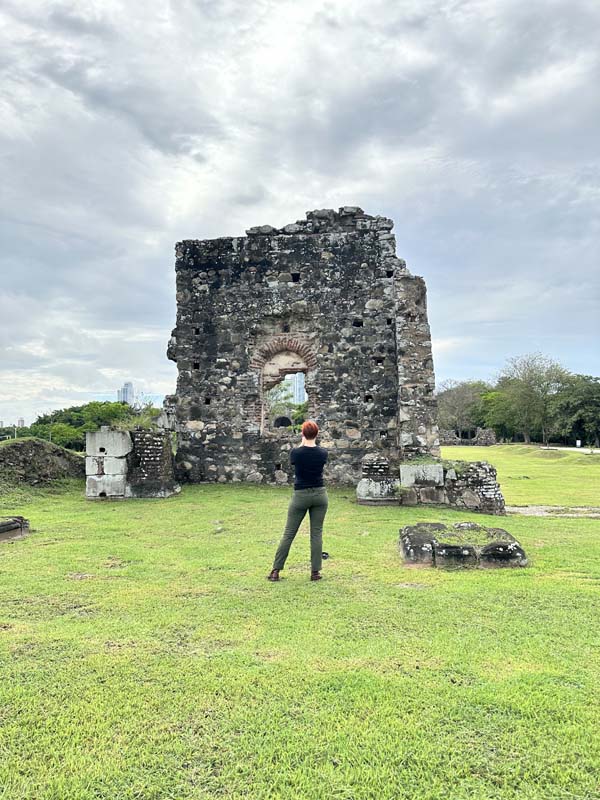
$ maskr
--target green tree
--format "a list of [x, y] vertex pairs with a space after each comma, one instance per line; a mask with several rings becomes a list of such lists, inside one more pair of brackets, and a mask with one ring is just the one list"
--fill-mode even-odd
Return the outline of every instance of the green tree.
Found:
[[281, 381], [267, 392], [265, 396], [267, 414], [271, 421], [278, 416], [290, 416], [293, 412], [294, 403], [293, 402], [293, 393], [289, 384], [285, 381]]
[[438, 414], [438, 423], [441, 428], [455, 431], [460, 437], [467, 433], [467, 438], [479, 426], [483, 424], [484, 418], [484, 409], [483, 396], [491, 389], [487, 383], [480, 381], [447, 381], [441, 385], [437, 394]]
[[570, 376], [563, 386], [555, 401], [554, 409], [558, 425], [562, 434], [574, 440], [579, 439], [595, 447], [600, 447], [600, 378], [584, 375], [576, 374]]
[[295, 426], [300, 426], [306, 419], [308, 415], [308, 399], [302, 403], [296, 405], [293, 411], [292, 416], [292, 420]]
[[507, 394], [500, 390], [491, 390], [484, 395], [482, 399], [483, 411], [483, 418], [485, 427], [492, 428], [499, 440], [513, 440], [518, 431], [518, 424], [513, 406]]
[[535, 353], [509, 359], [499, 379], [496, 390], [503, 393], [504, 410], [517, 431], [522, 434], [525, 442], [530, 443], [533, 432], [539, 431], [545, 445], [548, 441], [549, 434], [556, 429], [554, 407], [556, 397], [566, 383], [570, 374], [558, 363], [539, 353]]
[[131, 407], [125, 403], [104, 401], [93, 401], [82, 406], [75, 406], [55, 411], [38, 417], [34, 424], [39, 425], [51, 425], [57, 423], [62, 423], [70, 425], [76, 428], [80, 428], [84, 431], [93, 431], [104, 425], [112, 426], [118, 421], [131, 415], [132, 411]]

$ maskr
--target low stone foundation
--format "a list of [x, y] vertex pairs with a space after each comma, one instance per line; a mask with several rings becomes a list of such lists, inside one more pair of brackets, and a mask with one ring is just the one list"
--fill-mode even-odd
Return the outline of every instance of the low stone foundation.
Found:
[[402, 557], [407, 564], [439, 567], [505, 567], [526, 566], [528, 562], [525, 552], [517, 540], [504, 529], [485, 527], [472, 522], [462, 522], [451, 526], [440, 523], [421, 523], [401, 528], [399, 544]]
[[181, 490], [174, 476], [170, 433], [142, 430], [126, 431], [118, 431], [103, 427], [99, 432], [88, 433], [86, 437], [86, 496], [90, 499], [148, 497], [167, 497]]
[[478, 426], [475, 436], [470, 439], [459, 437], [454, 430], [440, 429], [439, 434], [440, 446], [492, 446], [497, 444], [496, 434], [494, 430], [490, 428], [479, 428]]
[[382, 455], [369, 455], [363, 459], [362, 477], [357, 486], [357, 500], [359, 504], [374, 505], [384, 504], [419, 505], [446, 505], [494, 515], [503, 515], [505, 511], [505, 502], [497, 481], [496, 469], [487, 462], [461, 462], [433, 461], [429, 463], [401, 463], [397, 472], [392, 471], [388, 461]]

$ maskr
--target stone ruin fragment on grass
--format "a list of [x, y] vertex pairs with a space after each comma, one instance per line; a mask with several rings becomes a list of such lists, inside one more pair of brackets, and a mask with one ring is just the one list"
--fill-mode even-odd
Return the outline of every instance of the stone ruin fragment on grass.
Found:
[[177, 434], [176, 475], [182, 482], [241, 482], [284, 484], [290, 482], [289, 450], [298, 443], [298, 434], [269, 413], [268, 393], [287, 376], [303, 373], [308, 402], [307, 418], [316, 420], [321, 430], [319, 443], [331, 451], [325, 479], [332, 484], [357, 484], [366, 489], [366, 494], [358, 493], [358, 501], [379, 502], [377, 478], [369, 488], [363, 481], [369, 458], [385, 462], [392, 485], [398, 479], [416, 503], [437, 501], [464, 506], [483, 511], [490, 497], [477, 504], [472, 498], [496, 476], [491, 470], [471, 480], [414, 480], [406, 485], [400, 469], [417, 459], [440, 459], [431, 343], [424, 279], [410, 274], [404, 261], [397, 257], [392, 219], [365, 214], [360, 208], [346, 206], [337, 210], [323, 209], [307, 213], [306, 219], [278, 228], [266, 225], [249, 229], [243, 237], [182, 241], [176, 245], [177, 321], [168, 346], [168, 357], [178, 365], [177, 392], [165, 400], [162, 424]]
[[0, 517], [0, 542], [5, 541], [11, 541], [22, 538], [30, 532], [30, 527], [29, 520], [21, 516]]
[[363, 505], [398, 504], [409, 506], [424, 505], [446, 505], [487, 514], [500, 515], [505, 514], [505, 502], [499, 487], [495, 468], [487, 462], [468, 462], [437, 460], [431, 459], [426, 463], [401, 463], [398, 469], [392, 470], [385, 456], [371, 453], [363, 459], [362, 476], [357, 487], [357, 501]]
[[472, 522], [464, 522], [451, 525], [439, 523], [420, 523], [400, 529], [399, 548], [406, 564], [440, 567], [507, 567], [526, 566], [528, 562], [525, 552], [517, 540], [504, 529], [481, 526]]
[[171, 439], [167, 432], [142, 430], [123, 431], [102, 427], [100, 431], [86, 434], [86, 496], [90, 499], [149, 497], [167, 497], [179, 491], [174, 475]]

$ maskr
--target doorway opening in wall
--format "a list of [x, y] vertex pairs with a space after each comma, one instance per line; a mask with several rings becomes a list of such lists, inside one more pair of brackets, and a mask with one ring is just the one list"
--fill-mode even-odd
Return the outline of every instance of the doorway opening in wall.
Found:
[[285, 374], [270, 388], [264, 394], [263, 408], [264, 412], [264, 430], [285, 429], [292, 431], [297, 431], [308, 416], [308, 398], [305, 387], [305, 375], [304, 371], [300, 371]]

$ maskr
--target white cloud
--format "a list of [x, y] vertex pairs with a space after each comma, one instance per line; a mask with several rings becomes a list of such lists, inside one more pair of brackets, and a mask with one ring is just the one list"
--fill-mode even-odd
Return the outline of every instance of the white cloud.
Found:
[[600, 373], [597, 254], [600, 212], [600, 162], [597, 149], [600, 69], [596, 41], [600, 9], [592, 0], [531, 0], [414, 1], [410, 2], [340, 0], [174, 1], [144, 6], [115, 1], [14, 0], [4, 5], [5, 46], [0, 50], [3, 172], [0, 322], [0, 418], [34, 415], [41, 408], [112, 394], [124, 378], [151, 394], [173, 391], [175, 370], [164, 354], [175, 316], [173, 246], [178, 239], [242, 233], [247, 226], [267, 222], [280, 226], [315, 207], [355, 204], [395, 218], [399, 253], [427, 281], [438, 378], [491, 377], [508, 356], [538, 348], [578, 371]]

